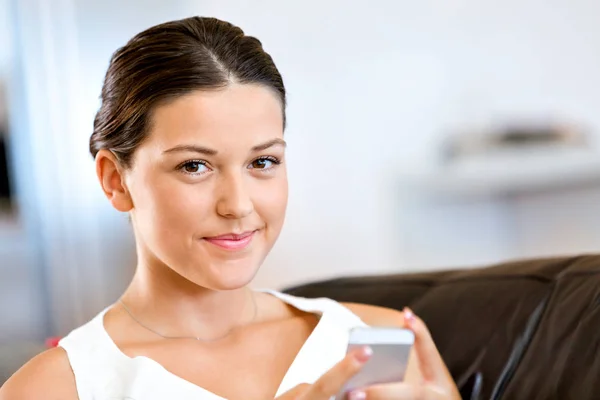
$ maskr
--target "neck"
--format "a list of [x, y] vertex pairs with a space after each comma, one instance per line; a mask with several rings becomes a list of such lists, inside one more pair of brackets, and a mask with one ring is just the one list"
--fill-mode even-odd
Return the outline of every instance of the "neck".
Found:
[[221, 291], [202, 287], [188, 280], [163, 264], [157, 263], [139, 262], [133, 280], [121, 299], [127, 306], [135, 317], [153, 330], [165, 336], [192, 337], [197, 337], [209, 340], [222, 337], [236, 327], [249, 323], [254, 317], [256, 312], [253, 294], [249, 288], [243, 287], [238, 289]]

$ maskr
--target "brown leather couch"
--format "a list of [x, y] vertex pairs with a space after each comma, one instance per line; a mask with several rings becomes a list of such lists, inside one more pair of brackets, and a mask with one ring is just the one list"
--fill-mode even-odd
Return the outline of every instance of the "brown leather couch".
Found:
[[291, 294], [307, 297], [328, 297], [341, 301], [358, 302], [400, 309], [408, 305], [427, 323], [440, 351], [464, 397], [470, 399], [600, 399], [600, 255], [512, 262], [486, 268], [423, 273], [343, 278], [307, 284], [288, 289]]

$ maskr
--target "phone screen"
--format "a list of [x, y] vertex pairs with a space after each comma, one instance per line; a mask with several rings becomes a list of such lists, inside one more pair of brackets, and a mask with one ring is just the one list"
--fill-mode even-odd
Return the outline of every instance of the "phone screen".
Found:
[[348, 353], [356, 348], [368, 344], [374, 352], [371, 358], [355, 376], [350, 379], [336, 399], [345, 399], [345, 393], [352, 390], [376, 384], [399, 382], [403, 380], [407, 367], [409, 355], [412, 345], [412, 340], [408, 343], [377, 343], [378, 341], [374, 340], [375, 344], [363, 339], [358, 343], [349, 343], [348, 348]]

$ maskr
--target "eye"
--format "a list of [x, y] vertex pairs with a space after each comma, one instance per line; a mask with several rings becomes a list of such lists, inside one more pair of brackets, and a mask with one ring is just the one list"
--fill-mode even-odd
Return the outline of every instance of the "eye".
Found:
[[267, 170], [272, 168], [276, 165], [280, 165], [280, 161], [277, 158], [269, 156], [270, 157], [261, 157], [251, 162], [248, 168], [252, 169]]
[[202, 174], [208, 171], [208, 167], [207, 167], [205, 162], [200, 160], [190, 160], [180, 165], [178, 168], [185, 173], [195, 175]]

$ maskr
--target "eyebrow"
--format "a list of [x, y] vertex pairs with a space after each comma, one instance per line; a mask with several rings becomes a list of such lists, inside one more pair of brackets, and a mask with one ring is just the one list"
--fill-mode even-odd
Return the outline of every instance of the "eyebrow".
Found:
[[285, 147], [287, 146], [287, 144], [284, 140], [279, 138], [275, 138], [275, 139], [270, 140], [262, 144], [257, 145], [252, 147], [252, 152], [264, 151], [265, 150], [274, 146], [279, 145]]
[[[163, 154], [166, 154], [178, 152], [193, 152], [213, 156], [217, 154], [217, 150], [201, 146], [195, 145], [179, 145], [174, 147], [167, 150], [163, 151]], [[284, 140], [279, 138], [275, 138], [266, 142], [252, 147], [251, 151], [256, 152], [263, 151], [274, 146], [279, 145], [285, 147], [288, 145]]]

